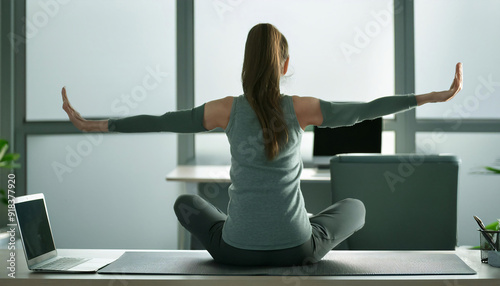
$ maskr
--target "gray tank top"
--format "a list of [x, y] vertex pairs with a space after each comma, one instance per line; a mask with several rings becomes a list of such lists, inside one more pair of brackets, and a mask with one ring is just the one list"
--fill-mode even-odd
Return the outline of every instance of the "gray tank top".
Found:
[[311, 226], [305, 208], [304, 201], [300, 188], [300, 177], [303, 166], [300, 151], [300, 144], [303, 131], [297, 120], [293, 105], [292, 96], [282, 96], [282, 106], [289, 133], [288, 144], [282, 149], [277, 157], [271, 161], [266, 158], [263, 140], [263, 132], [257, 117], [244, 95], [234, 98], [229, 122], [225, 130], [230, 144], [231, 160], [230, 176], [232, 183], [229, 188], [229, 201], [227, 219], [224, 225], [222, 235], [225, 242], [234, 247], [253, 250], [267, 250], [282, 249], [297, 246], [307, 241], [311, 235]]

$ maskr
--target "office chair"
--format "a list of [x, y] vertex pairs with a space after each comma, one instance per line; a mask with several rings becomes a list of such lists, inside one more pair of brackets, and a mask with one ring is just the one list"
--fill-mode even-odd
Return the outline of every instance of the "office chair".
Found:
[[330, 165], [332, 193], [332, 198], [334, 202], [347, 198], [355, 198], [361, 200], [366, 206], [366, 218], [364, 227], [347, 239], [347, 248], [353, 250], [454, 250], [456, 245], [457, 221], [457, 186], [459, 159], [452, 155], [434, 155], [412, 154], [384, 155], [378, 154], [340, 154], [331, 158]]

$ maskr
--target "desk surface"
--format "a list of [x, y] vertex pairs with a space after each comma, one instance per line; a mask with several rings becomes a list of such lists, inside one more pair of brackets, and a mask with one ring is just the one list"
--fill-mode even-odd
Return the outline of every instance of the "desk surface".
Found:
[[[229, 174], [230, 166], [226, 165], [180, 165], [168, 174], [166, 178], [169, 181], [191, 182], [198, 183], [212, 183], [216, 182], [231, 183]], [[312, 182], [330, 182], [330, 173], [329, 169], [308, 168], [304, 168], [301, 175], [301, 181]]]
[[[399, 276], [299, 276], [295, 277], [279, 276], [228, 276], [166, 275], [131, 275], [87, 274], [39, 273], [30, 272], [27, 268], [22, 249], [16, 250], [16, 278], [7, 278], [7, 258], [10, 252], [5, 249], [0, 250], [0, 285], [7, 285], [95, 285], [124, 285], [128, 286], [139, 285], [215, 285], [219, 286], [230, 285], [291, 285], [298, 285], [302, 286], [313, 285], [438, 285], [442, 286], [475, 285], [500, 285], [500, 268], [495, 268], [480, 262], [479, 250], [469, 250], [465, 248], [459, 248], [455, 251], [428, 251], [432, 253], [455, 253], [466, 263], [478, 273], [474, 275], [441, 275]], [[79, 250], [61, 249], [58, 254], [69, 256], [106, 258], [118, 258], [125, 250]], [[167, 250], [171, 252], [180, 250]]]

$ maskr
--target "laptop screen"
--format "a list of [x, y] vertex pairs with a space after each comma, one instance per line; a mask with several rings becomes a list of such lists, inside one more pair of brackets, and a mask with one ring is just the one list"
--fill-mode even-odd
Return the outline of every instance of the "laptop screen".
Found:
[[314, 131], [313, 156], [332, 156], [344, 153], [381, 153], [382, 118], [375, 118], [377, 119], [363, 121], [352, 126], [333, 128], [319, 128], [315, 126]]
[[48, 218], [43, 199], [36, 199], [15, 204], [18, 222], [23, 240], [26, 254], [29, 260], [56, 249], [53, 241]]

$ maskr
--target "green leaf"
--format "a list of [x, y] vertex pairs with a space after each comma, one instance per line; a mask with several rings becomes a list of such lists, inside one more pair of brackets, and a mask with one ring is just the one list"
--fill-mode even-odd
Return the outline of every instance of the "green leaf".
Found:
[[485, 169], [491, 171], [495, 173], [500, 174], [500, 169], [495, 168], [487, 166], [486, 165]]
[[0, 139], [0, 160], [2, 159], [5, 153], [6, 153], [9, 146], [8, 147], [8, 142], [6, 140]]
[[3, 156], [3, 158], [0, 158], [0, 162], [3, 161], [15, 161], [19, 159], [20, 155], [21, 154], [15, 153], [8, 153]]
[[[497, 228], [499, 224], [499, 222], [497, 221], [492, 223], [491, 223], [485, 226], [485, 229], [490, 230], [498, 230], [498, 228]], [[472, 247], [471, 249], [480, 249], [480, 246], [474, 246], [476, 247]]]
[[497, 221], [495, 222], [494, 222], [485, 226], [485, 229], [490, 230], [497, 230], [498, 228], [499, 222]]
[[6, 206], [8, 203], [7, 196], [5, 191], [2, 189], [0, 189], [0, 199]]
[[0, 189], [0, 200], [3, 204], [8, 205], [8, 201], [7, 196], [4, 190], [2, 189]]
[[17, 163], [10, 161], [2, 161], [4, 162], [0, 162], [0, 168], [11, 169], [19, 168], [22, 166], [18, 163]]

